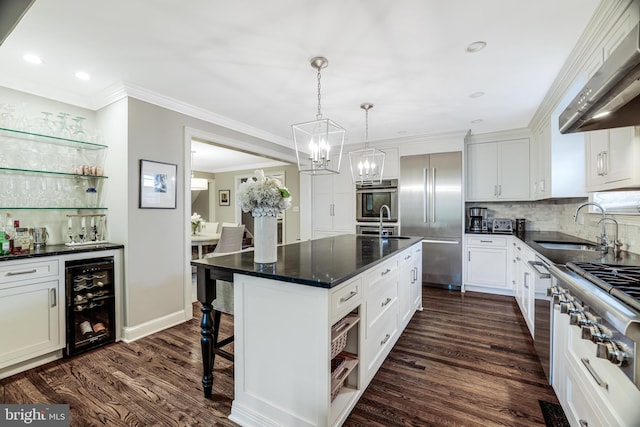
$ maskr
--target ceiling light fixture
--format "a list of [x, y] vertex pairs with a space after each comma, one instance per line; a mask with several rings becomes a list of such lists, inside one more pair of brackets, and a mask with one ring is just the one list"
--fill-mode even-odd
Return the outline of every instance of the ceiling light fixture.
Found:
[[42, 59], [36, 55], [32, 54], [25, 54], [23, 57], [23, 59], [30, 63], [39, 65], [43, 63]]
[[317, 70], [317, 96], [318, 102], [316, 120], [292, 125], [293, 134], [299, 172], [313, 175], [339, 173], [346, 130], [329, 119], [322, 119], [321, 108], [321, 69], [328, 67], [328, 60], [323, 57], [313, 57], [310, 62], [311, 66]]
[[352, 177], [354, 183], [361, 184], [381, 184], [384, 164], [386, 154], [382, 151], [376, 148], [368, 148], [368, 117], [369, 111], [374, 105], [370, 103], [364, 103], [359, 106], [365, 110], [365, 145], [364, 149], [353, 151], [349, 153], [349, 157]]
[[479, 51], [485, 48], [487, 44], [486, 42], [482, 41], [477, 41], [470, 44], [466, 47], [466, 52], [470, 53], [474, 53]]
[[88, 81], [90, 80], [90, 75], [87, 73], [82, 71], [78, 71], [75, 75], [77, 79]]
[[191, 191], [199, 191], [208, 190], [208, 180], [204, 178], [196, 178], [194, 177], [193, 168], [194, 160], [193, 162], [195, 151], [192, 150], [191, 153]]
[[485, 93], [481, 91], [477, 91], [479, 92], [475, 92], [469, 95], [470, 98], [477, 98], [481, 97], [485, 95]]

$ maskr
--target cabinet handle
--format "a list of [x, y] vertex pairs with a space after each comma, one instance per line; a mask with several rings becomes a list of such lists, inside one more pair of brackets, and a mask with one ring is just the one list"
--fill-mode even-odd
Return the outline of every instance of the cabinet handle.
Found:
[[586, 420], [580, 419], [579, 421], [579, 425], [582, 427], [588, 427], [588, 422]]
[[29, 269], [31, 270], [15, 271], [11, 271], [6, 273], [6, 276], [14, 276], [18, 275], [36, 273], [37, 271], [37, 269]]
[[404, 259], [405, 261], [411, 258], [411, 255], [407, 255]]
[[381, 303], [381, 307], [384, 307], [389, 304], [392, 300], [390, 297], [387, 297], [385, 301]]
[[591, 365], [589, 359], [585, 358], [581, 358], [581, 361], [591, 375], [599, 386], [607, 390], [608, 390], [608, 384], [602, 381], [598, 374], [595, 371]]
[[384, 345], [389, 340], [390, 336], [389, 334], [386, 334], [385, 338], [382, 341], [381, 339], [380, 345]]
[[524, 284], [524, 288], [528, 289], [529, 287], [528, 281], [527, 279], [529, 274], [528, 272], [524, 272], [523, 282]]
[[498, 196], [501, 196], [501, 184], [499, 184], [498, 187]]
[[602, 175], [604, 176], [608, 175], [608, 153], [607, 151], [603, 151], [602, 154]]
[[468, 251], [468, 262], [470, 262], [471, 255], [470, 257], [470, 251]]
[[51, 306], [52, 307], [56, 307], [57, 305], [57, 293], [55, 288], [51, 288], [50, 290], [52, 303]]
[[493, 241], [491, 240], [480, 240], [481, 243], [493, 243]]
[[349, 295], [340, 299], [340, 302], [343, 303], [347, 301], [357, 295], [357, 292], [355, 291], [351, 291]]
[[387, 274], [391, 271], [388, 267], [385, 271], [381, 272], [381, 276], [383, 276]]
[[494, 196], [497, 196], [498, 194], [497, 185], [494, 185]]

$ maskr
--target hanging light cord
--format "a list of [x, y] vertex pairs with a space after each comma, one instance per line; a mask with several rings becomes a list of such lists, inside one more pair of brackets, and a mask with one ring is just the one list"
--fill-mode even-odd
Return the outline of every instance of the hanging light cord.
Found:
[[369, 108], [365, 108], [365, 147], [368, 147], [368, 132], [369, 128], [368, 121], [368, 114]]
[[317, 96], [318, 102], [317, 113], [316, 117], [318, 121], [322, 118], [321, 109], [321, 69], [322, 68], [318, 67], [317, 74]]

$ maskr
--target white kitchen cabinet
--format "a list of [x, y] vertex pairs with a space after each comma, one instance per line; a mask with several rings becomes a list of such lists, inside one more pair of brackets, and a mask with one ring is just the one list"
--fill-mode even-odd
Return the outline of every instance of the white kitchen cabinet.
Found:
[[529, 200], [530, 165], [529, 138], [521, 138], [511, 140], [477, 143], [468, 143], [466, 148], [467, 154], [467, 201], [518, 200]]
[[636, 187], [640, 186], [640, 140], [635, 127], [625, 127], [605, 130], [590, 131], [586, 133], [586, 191], [602, 191]]
[[422, 310], [422, 288], [421, 263], [422, 249], [421, 245], [415, 245], [414, 247], [406, 250], [399, 255], [400, 271], [400, 279], [398, 285], [399, 315], [400, 328], [404, 329], [411, 319], [416, 310]]
[[533, 132], [533, 140], [531, 146], [531, 196], [535, 200], [554, 198], [585, 197], [585, 152], [584, 133], [560, 134], [558, 126], [558, 116], [564, 109], [564, 104], [572, 99], [578, 85], [576, 85], [568, 94], [560, 105], [552, 114], [551, 119], [544, 120]]
[[508, 255], [507, 244], [509, 236], [483, 235], [478, 235], [468, 234], [466, 238], [466, 245], [467, 259], [465, 273], [465, 290], [480, 290], [488, 292], [510, 294], [512, 289], [511, 283], [508, 279], [507, 260]]
[[314, 238], [343, 234], [355, 233], [355, 186], [352, 181], [348, 157], [343, 155], [339, 174], [318, 175], [312, 177], [313, 195], [313, 234]]
[[[400, 279], [399, 268], [401, 253], [391, 259], [374, 267], [366, 273], [363, 279], [364, 284], [365, 304], [365, 333], [363, 360], [364, 371], [363, 375], [365, 386], [370, 382], [398, 338], [399, 334], [399, 297], [398, 288]], [[409, 296], [405, 294], [405, 299]]]
[[2, 276], [0, 283], [0, 329], [2, 333], [2, 346], [0, 346], [0, 378], [12, 373], [4, 368], [62, 349], [65, 345], [64, 322], [64, 303], [65, 299], [64, 286], [60, 282], [58, 260], [42, 261], [25, 260], [13, 262], [6, 261], [1, 264], [0, 269]]
[[514, 287], [514, 291], [515, 297], [529, 331], [532, 337], [534, 333], [534, 314], [535, 292], [535, 272], [529, 263], [535, 261], [535, 253], [525, 245], [518, 238], [512, 238], [513, 269], [512, 283]]

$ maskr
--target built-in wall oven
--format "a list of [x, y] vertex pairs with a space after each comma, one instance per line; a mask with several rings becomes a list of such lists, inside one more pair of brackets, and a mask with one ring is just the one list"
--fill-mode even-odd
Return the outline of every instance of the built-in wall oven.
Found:
[[383, 205], [388, 205], [390, 212], [388, 217], [385, 209], [383, 220], [385, 222], [398, 222], [398, 181], [394, 179], [392, 180], [384, 180], [379, 184], [370, 185], [366, 184], [358, 184], [356, 187], [356, 222], [370, 222], [379, 221], [380, 215], [380, 210]]

